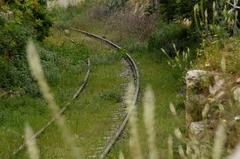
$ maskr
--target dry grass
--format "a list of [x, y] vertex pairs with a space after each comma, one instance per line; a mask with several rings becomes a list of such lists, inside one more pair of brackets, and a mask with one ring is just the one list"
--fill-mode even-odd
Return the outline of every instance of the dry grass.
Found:
[[156, 23], [157, 15], [155, 14], [151, 15], [147, 15], [137, 12], [135, 13], [133, 10], [134, 7], [130, 5], [126, 5], [126, 6], [113, 11], [112, 11], [108, 8], [106, 4], [98, 4], [89, 9], [85, 15], [81, 19], [83, 20], [78, 22], [78, 25], [81, 25], [81, 27], [85, 27], [89, 22], [89, 21], [93, 24], [86, 29], [90, 30], [95, 26], [93, 25], [97, 22], [103, 22], [104, 28], [110, 33], [117, 33], [119, 37], [114, 37], [119, 39], [113, 39], [116, 40], [120, 40], [125, 38], [125, 37], [130, 35], [142, 41], [148, 39], [152, 33], [153, 32], [155, 31], [156, 27]]
[[107, 20], [107, 25], [111, 27], [109, 28], [116, 31], [116, 28], [121, 35], [119, 36], [123, 37], [129, 34], [135, 37], [140, 40], [145, 40], [149, 38], [152, 33], [156, 28], [156, 15], [145, 16], [145, 15], [134, 14], [131, 12], [131, 8], [130, 7], [118, 11], [114, 14], [110, 16], [108, 22]]

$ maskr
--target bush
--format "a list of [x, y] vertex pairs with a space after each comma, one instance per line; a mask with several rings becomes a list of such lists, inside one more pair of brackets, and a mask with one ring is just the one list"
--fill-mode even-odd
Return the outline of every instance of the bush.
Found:
[[119, 36], [125, 37], [131, 35], [135, 37], [135, 38], [143, 41], [149, 38], [149, 36], [155, 29], [156, 23], [156, 15], [144, 16], [146, 15], [143, 16], [136, 14], [133, 13], [132, 8], [127, 8], [118, 11], [110, 17], [108, 21], [107, 22], [108, 26], [110, 26], [110, 30], [115, 31], [116, 31], [116, 28], [121, 35]]
[[1, 69], [0, 74], [0, 79], [1, 83], [2, 87], [1, 85], [2, 88], [6, 88], [11, 79], [9, 77], [10, 73], [9, 75], [9, 66], [8, 66], [6, 61], [3, 61], [5, 60], [0, 58], [0, 71]]
[[1, 52], [0, 56], [4, 57], [8, 60], [15, 60], [13, 59], [18, 57], [16, 56], [21, 56], [25, 47], [25, 45], [27, 38], [31, 32], [28, 33], [27, 28], [18, 24], [12, 23], [7, 23], [1, 26], [0, 27], [1, 32], [0, 33], [0, 48]]
[[35, 39], [40, 41], [44, 39], [48, 35], [49, 29], [51, 26], [51, 21], [46, 12], [44, 6], [37, 1], [33, 0], [24, 0], [20, 1], [6, 1], [6, 4], [0, 6], [0, 60], [1, 58], [0, 67], [1, 72], [0, 77], [0, 88], [4, 88], [7, 90], [11, 89], [16, 90], [23, 90], [24, 94], [30, 90], [30, 92], [37, 92], [37, 87], [35, 88], [32, 77], [31, 78], [25, 56], [25, 45], [29, 38]]
[[194, 5], [200, 2], [205, 6], [206, 6], [210, 9], [213, 6], [208, 4], [212, 4], [213, 1], [211, 0], [176, 0], [159, 0], [160, 6], [160, 12], [163, 14], [164, 18], [168, 20], [169, 21], [178, 18], [192, 18], [193, 20], [193, 11]]
[[205, 41], [203, 44], [204, 47], [200, 48], [198, 51], [199, 58], [197, 60], [195, 64], [196, 68], [204, 70], [220, 72], [222, 71], [222, 67], [223, 59], [226, 61], [225, 68], [225, 73], [228, 73], [230, 78], [230, 76], [235, 74], [235, 75], [239, 74], [240, 66], [239, 59], [240, 61], [240, 38], [238, 37], [232, 37], [224, 39], [211, 41]]
[[160, 29], [154, 33], [153, 33], [148, 42], [148, 48], [151, 50], [160, 50], [163, 48], [170, 56], [174, 56], [175, 55], [175, 51], [173, 45], [174, 43], [176, 46], [177, 50], [182, 50], [186, 48], [186, 46], [189, 46], [190, 32], [185, 26], [178, 24], [169, 24], [165, 25], [162, 25], [161, 29]]

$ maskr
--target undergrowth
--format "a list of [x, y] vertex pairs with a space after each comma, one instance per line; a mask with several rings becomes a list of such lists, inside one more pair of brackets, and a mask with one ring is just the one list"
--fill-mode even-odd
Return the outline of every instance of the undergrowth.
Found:
[[25, 50], [26, 42], [30, 37], [40, 41], [44, 39], [48, 34], [52, 23], [45, 8], [42, 4], [37, 1], [29, 0], [28, 2], [24, 1], [18, 2], [10, 1], [6, 3], [0, 5], [0, 46], [1, 54], [0, 52], [1, 65], [0, 67], [4, 67], [1, 70], [1, 75], [0, 88], [7, 92], [13, 91], [19, 94], [27, 94], [35, 96], [39, 93], [37, 93], [36, 85], [32, 84], [33, 81], [28, 70], [25, 54]]

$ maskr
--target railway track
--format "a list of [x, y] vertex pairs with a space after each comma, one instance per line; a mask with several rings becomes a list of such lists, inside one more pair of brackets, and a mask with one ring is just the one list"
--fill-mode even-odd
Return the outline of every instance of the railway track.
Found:
[[[123, 120], [120, 125], [117, 129], [111, 136], [99, 157], [101, 159], [107, 158], [106, 157], [112, 149], [115, 143], [116, 143], [120, 136], [123, 132], [126, 126], [129, 119], [129, 115], [127, 112]], [[128, 64], [130, 67], [134, 80], [135, 91], [134, 96], [134, 104], [136, 104], [139, 95], [140, 87], [140, 80], [139, 71], [137, 66], [133, 58], [127, 53], [125, 53], [124, 59]], [[103, 42], [117, 50], [122, 50], [122, 48], [118, 45], [109, 40], [98, 35], [87, 32], [86, 31], [74, 28], [70, 28], [70, 30], [77, 32], [78, 32], [87, 36]]]
[[[71, 99], [65, 106], [61, 108], [57, 115], [56, 115], [50, 119], [47, 123], [32, 136], [31, 140], [35, 139], [41, 135], [42, 133], [46, 131], [46, 129], [50, 127], [56, 120], [58, 115], [62, 115], [70, 106], [70, 105], [74, 103], [75, 101], [80, 95], [83, 92], [87, 85], [91, 70], [91, 63], [89, 58], [87, 61], [87, 71], [81, 85], [78, 89], [73, 95]], [[17, 155], [20, 152], [26, 147], [26, 144], [24, 143], [18, 147], [13, 153], [13, 156]]]
[[[104, 146], [104, 148], [99, 157], [100, 159], [104, 159], [109, 153], [123, 132], [126, 126], [129, 119], [129, 115], [130, 114], [126, 113], [121, 123], [117, 129], [111, 136], [107, 142], [106, 146]], [[135, 90], [134, 97], [134, 104], [136, 104], [139, 95], [140, 85], [140, 80], [138, 67], [132, 57], [127, 53], [125, 53], [124, 59], [130, 67], [134, 81]], [[62, 115], [69, 107], [81, 93], [86, 87], [89, 77], [91, 69], [90, 70], [91, 66], [90, 60], [89, 58], [87, 62], [88, 68], [88, 69], [82, 84], [72, 97], [70, 102], [69, 102], [60, 110], [58, 115]], [[79, 32], [87, 36], [103, 42], [117, 50], [122, 50], [122, 48], [118, 45], [109, 40], [98, 35], [93, 34], [79, 29], [73, 28], [69, 29], [73, 31]], [[31, 139], [34, 139], [38, 137], [48, 128], [52, 125], [57, 118], [57, 116], [54, 116], [51, 120], [34, 134]], [[24, 143], [18, 147], [13, 153], [14, 157], [16, 155], [24, 149], [26, 145]], [[72, 43], [76, 44], [76, 42], [70, 39], [69, 39]]]

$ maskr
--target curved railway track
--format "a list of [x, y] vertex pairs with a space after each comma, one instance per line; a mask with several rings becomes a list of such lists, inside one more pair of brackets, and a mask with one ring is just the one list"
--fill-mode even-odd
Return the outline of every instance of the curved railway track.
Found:
[[[110, 138], [107, 143], [103, 150], [103, 151], [99, 157], [101, 159], [107, 158], [106, 157], [113, 147], [114, 145], [117, 141], [124, 130], [126, 126], [129, 119], [129, 115], [127, 112], [123, 120], [118, 128]], [[125, 61], [127, 62], [131, 69], [134, 80], [135, 91], [134, 96], [134, 104], [136, 104], [139, 95], [140, 87], [140, 80], [139, 71], [137, 66], [133, 58], [127, 53], [124, 54], [127, 56], [124, 56]], [[121, 50], [122, 48], [118, 45], [109, 40], [98, 35], [94, 34], [78, 29], [74, 28], [70, 28], [70, 30], [78, 32], [83, 34], [87, 36], [95, 39], [106, 43], [106, 44], [111, 46], [115, 49], [117, 50]]]
[[[129, 115], [127, 112], [124, 117], [124, 118], [119, 126], [116, 131], [115, 131], [107, 142], [107, 143], [99, 157], [100, 159], [104, 159], [109, 153], [123, 132], [126, 126], [129, 119]], [[134, 81], [135, 90], [134, 97], [134, 104], [136, 104], [139, 95], [140, 87], [140, 79], [138, 67], [132, 57], [127, 53], [125, 53], [124, 59], [130, 67]], [[70, 102], [69, 102], [60, 110], [58, 115], [62, 115], [69, 107], [81, 93], [85, 89], [88, 82], [89, 77], [91, 69], [91, 65], [90, 60], [89, 58], [87, 62], [88, 68], [88, 69], [82, 84], [72, 97]], [[83, 34], [87, 36], [103, 42], [117, 50], [122, 50], [122, 48], [118, 45], [109, 40], [98, 35], [94, 34], [78, 29], [74, 28], [70, 28], [70, 30], [78, 32]], [[38, 137], [48, 128], [52, 125], [57, 118], [57, 116], [54, 116], [51, 120], [34, 134], [31, 139], [34, 139]], [[24, 143], [18, 147], [13, 153], [14, 157], [16, 155], [26, 147], [25, 143]], [[67, 40], [69, 40], [73, 43], [77, 44], [76, 43], [76, 42], [70, 39]]]
[[[48, 128], [56, 121], [58, 115], [62, 115], [69, 107], [69, 106], [75, 102], [75, 101], [80, 95], [83, 92], [87, 85], [91, 70], [91, 63], [89, 58], [87, 61], [87, 71], [81, 85], [78, 89], [74, 94], [71, 99], [65, 106], [61, 108], [57, 115], [56, 115], [50, 119], [47, 123], [32, 136], [31, 140], [36, 139], [38, 137]], [[26, 144], [24, 143], [18, 147], [13, 153], [13, 156], [17, 155], [20, 152], [25, 148]]]

